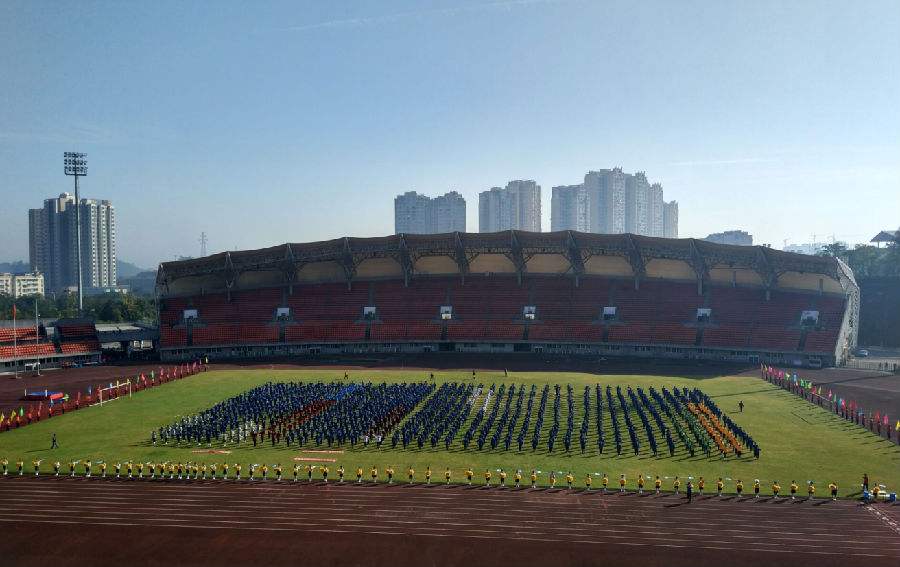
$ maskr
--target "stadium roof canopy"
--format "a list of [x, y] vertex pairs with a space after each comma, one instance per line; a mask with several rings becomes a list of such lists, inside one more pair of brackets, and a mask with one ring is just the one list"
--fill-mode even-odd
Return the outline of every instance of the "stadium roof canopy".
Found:
[[[838, 281], [848, 274], [846, 268], [833, 258], [784, 252], [761, 246], [740, 246], [719, 244], [697, 239], [666, 239], [625, 234], [609, 235], [570, 231], [548, 232], [529, 232], [513, 230], [493, 233], [451, 233], [427, 235], [413, 234], [366, 238], [347, 237], [310, 243], [291, 243], [255, 250], [225, 252], [197, 259], [161, 263], [157, 275], [157, 285], [166, 288], [179, 279], [213, 277], [224, 281], [229, 289], [240, 275], [252, 272], [282, 272], [286, 284], [294, 283], [297, 273], [306, 267], [331, 265], [333, 279], [354, 280], [380, 274], [370, 268], [363, 270], [362, 265], [390, 266], [392, 276], [407, 279], [422, 274], [440, 272], [424, 270], [423, 266], [441, 265], [463, 276], [470, 273], [498, 273], [502, 271], [493, 267], [503, 264], [506, 272], [521, 275], [543, 273], [580, 275], [598, 273], [592, 268], [603, 262], [620, 264], [628, 275], [640, 278], [648, 275], [648, 266], [671, 262], [680, 264], [699, 280], [708, 280], [711, 270], [743, 270], [749, 272], [765, 287], [775, 287], [781, 275], [789, 272], [824, 275]], [[487, 257], [498, 259], [492, 264], [482, 259]]]

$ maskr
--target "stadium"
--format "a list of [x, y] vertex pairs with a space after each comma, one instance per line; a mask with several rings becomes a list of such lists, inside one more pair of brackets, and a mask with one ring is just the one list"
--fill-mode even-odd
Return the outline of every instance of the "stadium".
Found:
[[[73, 319], [3, 331], [5, 366], [38, 363], [46, 372], [15, 380], [0, 382], [0, 519], [8, 528], [0, 551], [35, 563], [117, 565], [139, 554], [157, 563], [217, 564], [223, 551], [239, 563], [253, 563], [262, 544], [270, 564], [293, 564], [300, 548], [312, 562], [378, 565], [488, 563], [548, 564], [564, 553], [571, 562], [645, 564], [663, 556], [667, 564], [753, 564], [788, 557], [792, 564], [868, 564], [900, 558], [895, 532], [900, 432], [887, 417], [900, 414], [900, 390], [888, 372], [838, 369], [856, 348], [860, 293], [851, 270], [840, 260], [698, 241], [615, 235], [508, 231], [341, 239], [236, 252], [161, 264], [157, 273], [158, 329]], [[75, 525], [61, 545], [38, 549], [30, 545], [46, 526]], [[103, 549], [73, 558], [68, 548], [94, 549], [90, 542], [114, 532], [132, 542], [128, 548]], [[109, 360], [110, 347], [127, 353], [151, 340], [158, 360]], [[65, 504], [37, 510], [30, 503], [65, 494]], [[858, 483], [865, 471], [876, 493]], [[754, 552], [734, 557], [736, 547]]]
[[496, 233], [460, 233], [341, 239], [219, 254], [196, 260], [162, 263], [156, 282], [160, 299], [160, 355], [166, 361], [191, 360], [201, 355], [217, 360], [336, 353], [516, 353], [520, 352], [715, 360], [751, 363], [763, 362], [820, 368], [841, 363], [856, 346], [859, 292], [850, 269], [839, 260], [776, 251], [769, 248], [721, 245], [693, 239], [663, 239], [638, 236], [508, 231]]

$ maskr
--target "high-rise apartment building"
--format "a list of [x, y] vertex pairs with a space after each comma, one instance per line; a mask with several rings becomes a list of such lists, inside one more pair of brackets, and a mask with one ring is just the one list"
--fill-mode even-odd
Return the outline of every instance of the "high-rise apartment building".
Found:
[[573, 230], [583, 232], [590, 232], [591, 206], [590, 196], [582, 183], [578, 185], [558, 186], [552, 188], [551, 207], [551, 231]]
[[610, 234], [626, 233], [626, 196], [627, 176], [620, 167], [615, 168], [589, 172], [585, 175], [584, 182], [585, 189], [591, 196], [591, 205], [590, 232]]
[[628, 174], [617, 167], [587, 172], [583, 184], [553, 187], [551, 222], [553, 231], [566, 230], [611, 234], [629, 233], [649, 236], [677, 238], [678, 206], [676, 202], [666, 203], [663, 198], [663, 189], [660, 183], [650, 184], [644, 172]]
[[678, 202], [674, 200], [670, 202], [664, 202], [663, 207], [663, 237], [668, 238], [678, 238], [678, 233], [679, 211]]
[[80, 228], [76, 222], [75, 196], [65, 192], [57, 198], [44, 200], [44, 208], [29, 210], [29, 246], [31, 270], [43, 274], [45, 290], [59, 292], [77, 287], [78, 280], [77, 259], [77, 230], [81, 230], [82, 258], [82, 284], [84, 288], [116, 286], [117, 280], [117, 255], [115, 210], [112, 204], [105, 200], [82, 199], [80, 205]]
[[395, 234], [427, 234], [453, 232], [457, 231], [464, 232], [466, 228], [466, 218], [465, 201], [461, 194], [455, 191], [448, 192], [444, 195], [433, 198], [411, 191], [395, 197]]
[[541, 188], [534, 180], [515, 180], [509, 182], [505, 188], [495, 187], [479, 194], [479, 232], [494, 232], [513, 229], [537, 232], [541, 232]]

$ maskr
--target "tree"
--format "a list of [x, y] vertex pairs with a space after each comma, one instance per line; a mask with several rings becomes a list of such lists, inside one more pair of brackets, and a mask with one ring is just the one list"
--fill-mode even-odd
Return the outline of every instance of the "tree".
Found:
[[834, 258], [846, 259], [848, 251], [846, 243], [840, 242], [834, 242], [834, 243], [826, 245], [818, 252], [818, 255], [823, 256], [836, 257]]

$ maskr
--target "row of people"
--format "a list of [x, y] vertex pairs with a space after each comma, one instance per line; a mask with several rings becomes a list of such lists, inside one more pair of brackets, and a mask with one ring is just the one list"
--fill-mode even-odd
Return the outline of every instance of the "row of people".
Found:
[[[196, 480], [229, 479], [242, 480], [244, 467], [238, 462], [231, 466], [227, 463], [135, 462], [130, 461], [113, 463], [111, 472], [106, 461], [79, 460], [67, 462], [68, 476], [76, 476], [80, 465], [84, 477], [91, 477], [96, 469], [101, 477], [130, 478], [192, 479]], [[652, 488], [657, 495], [663, 491], [663, 480], [657, 475], [653, 481], [641, 474], [631, 486], [625, 474], [618, 477], [618, 492], [627, 493], [630, 485], [639, 495]], [[284, 479], [284, 467], [280, 464], [249, 464], [246, 478], [250, 480], [273, 478], [278, 481]], [[293, 464], [292, 477], [295, 482], [304, 475], [309, 483], [317, 476], [327, 483], [331, 472], [329, 466]], [[694, 494], [703, 497], [707, 481], [701, 476], [695, 483], [690, 477], [685, 484], [677, 475], [672, 481], [671, 488], [675, 495], [681, 495], [683, 483], [686, 495], [690, 500]], [[498, 469], [495, 482], [499, 487], [511, 486], [517, 488], [522, 487], [524, 475], [521, 469], [514, 471], [511, 478], [506, 470]], [[377, 466], [373, 466], [369, 471], [370, 482], [377, 483], [384, 477], [389, 484], [394, 484], [395, 472], [394, 467], [385, 467], [382, 476]], [[531, 488], [536, 488], [541, 480], [539, 471], [532, 469], [528, 477]], [[552, 471], [547, 474], [545, 485], [554, 488], [560, 482], [556, 472]], [[605, 473], [599, 476], [600, 489], [604, 492], [610, 491], [610, 477]], [[782, 488], [778, 481], [773, 481], [769, 488], [774, 499], [780, 498]], [[715, 483], [716, 496], [723, 496], [726, 487], [724, 479], [720, 476]], [[571, 471], [562, 476], [568, 489], [575, 488], [576, 480]], [[795, 499], [800, 491], [800, 485], [792, 480], [788, 488], [791, 499]], [[494, 486], [494, 471], [484, 470], [484, 486]], [[817, 485], [811, 480], [806, 483], [807, 498], [814, 499]], [[462, 471], [468, 485], [472, 485], [476, 473], [471, 467]], [[593, 489], [594, 475], [588, 473], [583, 480], [583, 488], [589, 491]], [[751, 485], [755, 499], [761, 496], [761, 480], [755, 479]], [[734, 480], [734, 491], [739, 496], [743, 496], [745, 487], [742, 480]], [[418, 479], [415, 469], [410, 467], [406, 470], [408, 483], [415, 483]], [[53, 475], [66, 474], [61, 463], [57, 461], [52, 464]], [[335, 470], [338, 482], [344, 482], [346, 470], [340, 464]], [[832, 500], [838, 497], [838, 485], [832, 481], [828, 486]], [[9, 461], [3, 458], [0, 462], [3, 477], [9, 475]], [[427, 466], [422, 477], [427, 484], [432, 483], [432, 468]], [[16, 474], [25, 475], [25, 462], [20, 460], [15, 463]], [[35, 477], [40, 474], [42, 460], [34, 460], [32, 464]], [[360, 466], [355, 470], [357, 483], [363, 483], [364, 471]], [[451, 484], [453, 475], [448, 466], [444, 473], [444, 483]], [[876, 483], [871, 490], [871, 497], [878, 500], [880, 488]]]

